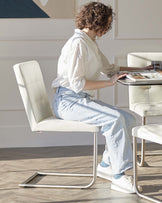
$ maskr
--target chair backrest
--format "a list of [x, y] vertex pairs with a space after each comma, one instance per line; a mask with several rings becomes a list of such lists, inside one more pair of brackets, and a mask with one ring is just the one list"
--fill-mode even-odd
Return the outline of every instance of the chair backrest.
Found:
[[38, 62], [33, 60], [34, 61], [30, 61], [14, 65], [14, 70], [16, 77], [16, 78], [20, 92], [23, 102], [25, 109], [30, 125], [32, 131], [34, 131], [34, 129], [39, 122], [46, 118], [53, 116], [52, 110], [51, 110], [49, 102], [47, 95], [45, 86], [41, 70], [39, 65]]
[[[162, 102], [162, 85], [152, 85], [147, 86], [130, 86], [129, 89], [129, 107], [131, 111], [132, 109], [132, 105], [133, 105], [137, 103], [141, 103]], [[151, 64], [151, 61], [162, 61], [162, 53], [158, 52], [139, 52], [137, 53], [132, 53], [128, 54], [127, 58], [127, 62], [128, 66], [133, 67], [144, 67]]]

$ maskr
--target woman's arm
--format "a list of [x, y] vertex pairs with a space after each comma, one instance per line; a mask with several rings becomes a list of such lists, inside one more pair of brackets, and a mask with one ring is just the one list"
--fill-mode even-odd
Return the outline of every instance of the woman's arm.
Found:
[[110, 86], [113, 86], [117, 81], [119, 79], [126, 76], [125, 72], [123, 75], [123, 73], [117, 74], [116, 72], [116, 74], [112, 76], [109, 80], [105, 80], [95, 81], [86, 80], [85, 85], [83, 90], [93, 90], [102, 88]]
[[[116, 83], [118, 79], [125, 77], [128, 74], [124, 73], [117, 73], [113, 75], [109, 80], [105, 80], [95, 81], [86, 80], [85, 85], [83, 89], [84, 90], [93, 90], [102, 88], [110, 86], [112, 86]], [[120, 71], [132, 71], [147, 70], [153, 69], [153, 66], [151, 65], [148, 66], [140, 68], [142, 67], [120, 67]]]
[[125, 66], [120, 67], [120, 71], [135, 71], [148, 70], [153, 69], [153, 66], [151, 65], [144, 67], [123, 67]]

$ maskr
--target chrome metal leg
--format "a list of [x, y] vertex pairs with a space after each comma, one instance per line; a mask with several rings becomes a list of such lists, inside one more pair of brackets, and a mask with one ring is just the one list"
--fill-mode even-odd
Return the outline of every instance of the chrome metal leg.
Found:
[[138, 161], [137, 162], [138, 166], [143, 167], [144, 166], [145, 158], [145, 141], [143, 138], [141, 141], [141, 153], [140, 158], [138, 155]]
[[133, 137], [133, 168], [134, 184], [136, 194], [140, 197], [156, 203], [161, 203], [161, 201], [155, 199], [147, 196], [146, 195], [142, 195], [138, 189], [138, 180], [137, 165], [137, 138], [135, 137]]
[[[138, 161], [137, 162], [138, 166], [142, 167], [143, 165], [144, 167], [145, 157], [145, 141], [143, 138], [141, 141], [141, 157], [139, 158], [138, 156]], [[144, 117], [142, 117], [142, 125], [145, 125], [146, 121], [146, 118]]]
[[[25, 181], [22, 183], [18, 185], [21, 187], [27, 187], [44, 188], [70, 188], [81, 189], [90, 188], [95, 182], [97, 175], [96, 177], [97, 163], [97, 152], [98, 154], [97, 145], [97, 133], [94, 133], [94, 138], [93, 155], [93, 173], [91, 174], [79, 174], [57, 173], [53, 173], [37, 172], [30, 177]], [[80, 177], [92, 177], [92, 179], [90, 183], [86, 185], [58, 185], [40, 184], [35, 184], [29, 183], [33, 180], [38, 176], [50, 176], [48, 175], [53, 176], [57, 176]]]

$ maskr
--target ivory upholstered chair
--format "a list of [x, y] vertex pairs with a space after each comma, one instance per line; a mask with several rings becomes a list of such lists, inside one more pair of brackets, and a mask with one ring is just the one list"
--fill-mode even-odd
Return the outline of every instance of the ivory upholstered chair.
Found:
[[[155, 116], [162, 116], [162, 85], [150, 85], [148, 86], [129, 86], [129, 109], [137, 114], [142, 117], [142, 125], [146, 125], [146, 117]], [[162, 53], [158, 52], [140, 52], [136, 53], [132, 53], [128, 54], [127, 59], [128, 66], [133, 67], [144, 67], [151, 64], [151, 61], [162, 61]], [[145, 145], [145, 141], [143, 138], [141, 145], [141, 160], [139, 164], [141, 166], [143, 166], [144, 162]]]
[[140, 193], [139, 189], [138, 191], [137, 180], [137, 138], [147, 140], [155, 143], [160, 144], [162, 145], [162, 125], [156, 124], [149, 124], [151, 125], [138, 126], [132, 129], [133, 141], [133, 163], [134, 179], [134, 183], [137, 195], [141, 197], [151, 201], [154, 202], [159, 203], [162, 202], [158, 200], [144, 195]]
[[[30, 61], [21, 63], [14, 65], [14, 70], [16, 77], [17, 82], [23, 102], [31, 130], [39, 132], [42, 131], [51, 131], [56, 132], [54, 131], [71, 132], [86, 132], [93, 133], [94, 137], [93, 163], [93, 174], [73, 174], [47, 173], [37, 172], [23, 183], [18, 186], [25, 187], [43, 187], [56, 188], [54, 187], [61, 188], [87, 188], [91, 187], [94, 183], [96, 178], [97, 154], [97, 135], [98, 129], [96, 126], [87, 124], [81, 122], [73, 121], [67, 121], [56, 118], [51, 109], [47, 95], [45, 85], [43, 79], [42, 73], [39, 65], [37, 61]], [[30, 183], [33, 179], [40, 175], [76, 176], [84, 177], [91, 176], [92, 178], [90, 183], [86, 185], [46, 185], [34, 184]]]

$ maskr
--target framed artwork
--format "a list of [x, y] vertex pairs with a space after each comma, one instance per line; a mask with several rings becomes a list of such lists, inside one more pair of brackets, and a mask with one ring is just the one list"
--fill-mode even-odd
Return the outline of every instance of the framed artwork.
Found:
[[75, 9], [76, 5], [75, 4], [75, 0], [0, 0], [0, 18], [50, 18], [54, 19], [59, 18], [73, 18], [74, 16]]

